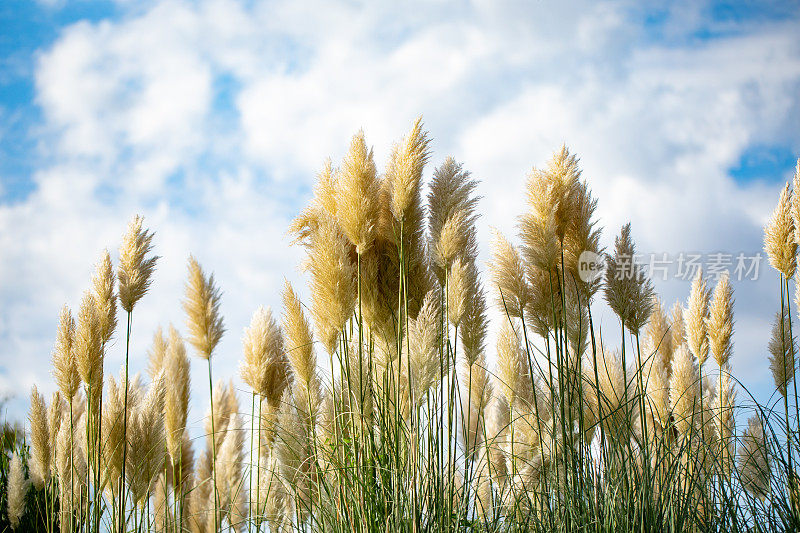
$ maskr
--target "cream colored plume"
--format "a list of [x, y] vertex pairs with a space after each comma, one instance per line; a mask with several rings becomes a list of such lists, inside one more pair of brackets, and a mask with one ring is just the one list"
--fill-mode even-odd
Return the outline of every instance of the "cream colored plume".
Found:
[[200, 265], [194, 257], [190, 256], [188, 262], [188, 277], [183, 304], [183, 308], [187, 316], [187, 325], [189, 332], [189, 342], [195, 349], [199, 357], [207, 360], [211, 357], [225, 330], [223, 318], [220, 313], [221, 291], [216, 287], [213, 274], [206, 277]]
[[165, 355], [167, 348], [167, 341], [164, 336], [163, 330], [162, 326], [158, 326], [153, 336], [152, 344], [148, 352], [148, 361], [147, 372], [151, 379], [152, 379], [160, 373], [163, 368]]
[[732, 338], [734, 325], [733, 310], [734, 301], [733, 293], [728, 274], [724, 273], [719, 280], [709, 307], [709, 314], [707, 320], [709, 347], [711, 352], [719, 366], [723, 367], [729, 363], [733, 348]]
[[335, 221], [325, 220], [321, 222], [320, 230], [313, 236], [306, 266], [311, 275], [312, 314], [320, 337], [329, 353], [334, 352], [339, 334], [345, 323], [353, 314], [356, 298], [356, 270], [349, 253], [349, 243]]
[[787, 397], [787, 387], [795, 377], [797, 364], [796, 357], [796, 343], [790, 332], [790, 322], [787, 310], [783, 309], [783, 317], [780, 311], [776, 314], [772, 329], [771, 337], [767, 347], [770, 354], [770, 366], [776, 387], [783, 397]]
[[57, 337], [52, 357], [53, 373], [56, 382], [63, 395], [71, 403], [77, 392], [80, 384], [80, 378], [77, 368], [73, 349], [76, 327], [75, 322], [68, 307], [64, 306], [60, 313]]
[[363, 130], [352, 137], [349, 150], [342, 163], [338, 181], [336, 216], [344, 233], [356, 249], [357, 254], [364, 254], [371, 245], [376, 235], [379, 210], [378, 202], [379, 184], [376, 178], [376, 167], [374, 162], [372, 150], [367, 148]]
[[126, 479], [134, 501], [140, 508], [145, 504], [152, 491], [153, 485], [159, 473], [163, 471], [166, 451], [164, 440], [164, 422], [163, 415], [166, 381], [162, 373], [153, 382], [146, 396], [135, 406], [129, 418], [127, 432], [128, 450], [126, 469]]
[[171, 324], [169, 328], [167, 347], [164, 355], [163, 368], [164, 378], [167, 384], [164, 400], [164, 426], [167, 449], [173, 463], [177, 464], [180, 459], [184, 439], [187, 420], [191, 386], [190, 379], [190, 367], [185, 345], [178, 331]]
[[778, 204], [764, 230], [764, 247], [768, 258], [771, 265], [786, 278], [790, 278], [794, 275], [796, 268], [797, 242], [795, 232], [795, 224], [792, 214], [793, 193], [788, 182], [781, 193]]
[[310, 325], [303, 310], [301, 302], [287, 280], [284, 285], [283, 296], [284, 311], [283, 318], [283, 326], [286, 337], [287, 357], [296, 380], [308, 388], [312, 388], [312, 384], [317, 381], [316, 370], [317, 363], [313, 345], [313, 338]]
[[11, 459], [8, 473], [7, 488], [7, 508], [8, 518], [13, 530], [18, 527], [21, 519], [25, 512], [25, 497], [27, 493], [29, 485], [29, 481], [25, 478], [24, 469], [21, 457], [18, 452], [14, 452]]
[[709, 350], [708, 329], [707, 318], [711, 295], [703, 276], [701, 267], [697, 272], [692, 284], [686, 310], [684, 314], [686, 336], [689, 349], [701, 366], [708, 357]]
[[524, 262], [518, 250], [499, 232], [495, 231], [495, 236], [493, 250], [493, 260], [491, 264], [492, 280], [493, 287], [496, 292], [496, 303], [501, 312], [506, 313], [510, 316], [521, 318], [527, 305], [530, 301], [530, 289], [526, 277]]
[[143, 227], [143, 218], [137, 214], [130, 222], [126, 233], [123, 237], [119, 252], [120, 256], [117, 276], [119, 283], [119, 298], [121, 306], [126, 312], [130, 313], [135, 305], [146, 293], [150, 285], [152, 276], [158, 256], [147, 257], [152, 248], [153, 233]]
[[672, 408], [675, 427], [681, 435], [687, 435], [694, 422], [695, 411], [700, 409], [701, 395], [701, 388], [698, 367], [692, 355], [686, 347], [681, 347], [676, 350], [672, 364], [672, 376], [670, 386], [670, 403]]
[[245, 329], [242, 340], [244, 356], [240, 369], [242, 380], [255, 392], [261, 396], [268, 397], [273, 404], [277, 404], [286, 385], [288, 373], [288, 362], [285, 352], [282, 332], [269, 307], [259, 307], [253, 315], [249, 328]]
[[409, 363], [411, 371], [410, 381], [415, 407], [423, 403], [427, 394], [440, 379], [442, 370], [438, 354], [438, 347], [437, 340], [440, 314], [438, 300], [438, 296], [431, 290], [425, 297], [422, 308], [415, 319], [409, 319], [408, 341], [409, 345]]
[[430, 142], [427, 132], [422, 130], [422, 119], [420, 116], [415, 122], [411, 130], [400, 143], [393, 148], [386, 174], [391, 193], [391, 210], [396, 220], [403, 220], [410, 207], [419, 202], [420, 190], [420, 182], [423, 169], [430, 156], [429, 146]]
[[[82, 380], [94, 394], [102, 387], [103, 365], [103, 343], [100, 317], [93, 297], [90, 293], [85, 293], [81, 302], [75, 338], [73, 348], [78, 372]], [[94, 402], [90, 401], [90, 405]]]
[[104, 344], [109, 342], [113, 334], [117, 324], [116, 312], [117, 306], [117, 298], [114, 291], [116, 278], [113, 269], [110, 256], [107, 250], [106, 250], [96, 268], [96, 272], [92, 279], [93, 293], [100, 320], [101, 337]]
[[47, 409], [44, 398], [34, 384], [30, 396], [30, 408], [28, 419], [30, 424], [31, 442], [31, 460], [29, 464], [31, 479], [35, 487], [41, 488], [49, 481], [50, 473], [50, 463], [52, 453], [50, 447], [50, 433], [47, 415]]

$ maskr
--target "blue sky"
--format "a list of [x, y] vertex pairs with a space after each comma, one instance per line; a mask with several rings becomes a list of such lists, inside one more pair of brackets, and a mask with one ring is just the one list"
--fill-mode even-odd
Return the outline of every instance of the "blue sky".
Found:
[[[157, 324], [183, 325], [179, 303], [186, 258], [191, 251], [220, 279], [229, 331], [220, 349], [219, 374], [235, 377], [241, 331], [258, 304], [278, 306], [278, 292], [284, 277], [301, 284], [300, 251], [288, 247], [284, 228], [309, 197], [314, 175], [328, 156], [338, 161], [353, 133], [362, 126], [381, 166], [391, 146], [421, 113], [434, 140], [432, 168], [451, 154], [482, 180], [481, 251], [486, 259], [491, 226], [513, 236], [516, 215], [524, 210], [524, 175], [564, 142], [577, 153], [598, 202], [605, 243], [630, 219], [640, 250], [673, 254], [687, 251], [753, 253], [761, 250], [761, 230], [800, 153], [800, 4], [796, 2], [635, 2], [476, 1], [470, 2], [263, 2], [228, 0], [116, 2], [7, 0], [0, 5], [0, 393], [13, 396], [9, 414], [21, 417], [31, 383], [54, 390], [47, 370], [59, 307], [65, 303], [76, 308], [99, 253], [108, 247], [113, 257], [128, 218], [141, 212], [157, 234], [156, 247], [162, 257], [153, 287], [134, 320], [134, 369], [144, 368], [144, 351]], [[737, 326], [734, 370], [762, 400], [772, 393], [765, 348], [774, 306], [776, 278], [764, 264], [759, 282], [737, 282]], [[686, 299], [687, 281], [657, 282], [666, 304]], [[123, 358], [117, 344], [107, 357], [106, 372], [114, 372]], [[613, 330], [613, 318], [607, 310], [600, 314]], [[194, 398], [206, 398], [199, 385]]]

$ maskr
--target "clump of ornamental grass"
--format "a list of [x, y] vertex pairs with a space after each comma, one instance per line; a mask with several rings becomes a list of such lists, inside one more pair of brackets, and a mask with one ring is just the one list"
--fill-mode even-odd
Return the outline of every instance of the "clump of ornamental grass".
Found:
[[[132, 310], [149, 289], [157, 258], [152, 254], [153, 236], [137, 215], [123, 238], [117, 269], [105, 251], [74, 317], [68, 306], [62, 308], [51, 360], [57, 389], [48, 404], [35, 386], [31, 393], [28, 446], [0, 459], [6, 482], [3, 519], [22, 529], [33, 512], [45, 517], [46, 531], [145, 531], [411, 531], [734, 530], [792, 529], [798, 523], [797, 430], [796, 357], [789, 282], [795, 276], [800, 202], [788, 184], [765, 231], [765, 250], [780, 276], [780, 307], [766, 348], [784, 414], [767, 405], [736, 403], [742, 389], [734, 374], [734, 290], [729, 275], [719, 277], [713, 290], [701, 269], [693, 279], [685, 308], [678, 302], [668, 312], [636, 258], [632, 226], [625, 224], [606, 255], [595, 219], [596, 204], [577, 157], [564, 146], [528, 175], [526, 207], [513, 238], [495, 232], [487, 273], [479, 259], [477, 182], [455, 158], [445, 158], [426, 182], [431, 140], [420, 119], [393, 148], [382, 173], [363, 132], [356, 134], [339, 166], [328, 160], [317, 177], [313, 198], [289, 227], [295, 242], [305, 249], [310, 298], [308, 308], [290, 283], [283, 285], [280, 322], [268, 307], [257, 308], [242, 335], [241, 385], [212, 380], [212, 360], [226, 329], [216, 280], [190, 255], [183, 307], [187, 317], [184, 335], [173, 326], [155, 331], [146, 361], [130, 350]], [[207, 363], [210, 399], [202, 450], [193, 450], [189, 360], [185, 342]], [[126, 313], [125, 364], [118, 378], [104, 373], [105, 357], [114, 346], [117, 303]], [[599, 290], [622, 327], [619, 345], [604, 336], [593, 315]], [[584, 260], [605, 257], [605, 275], [585, 277]], [[128, 374], [130, 354], [149, 374], [150, 384]], [[743, 408], [755, 414], [737, 435], [736, 419]], [[240, 407], [239, 389], [250, 392], [250, 417]], [[26, 506], [28, 483], [45, 503]], [[793, 185], [800, 186], [800, 164]]]

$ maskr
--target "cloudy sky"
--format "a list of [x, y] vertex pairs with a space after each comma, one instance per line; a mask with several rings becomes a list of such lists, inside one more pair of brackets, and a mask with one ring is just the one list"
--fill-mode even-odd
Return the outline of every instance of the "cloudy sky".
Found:
[[[131, 366], [143, 370], [150, 337], [157, 324], [183, 325], [180, 303], [187, 256], [191, 251], [216, 277], [225, 294], [222, 307], [229, 330], [214, 361], [217, 376], [236, 376], [242, 329], [258, 304], [277, 306], [283, 277], [302, 284], [300, 251], [289, 247], [284, 228], [310, 196], [314, 175], [328, 156], [340, 160], [354, 131], [363, 128], [382, 168], [390, 147], [421, 114], [434, 140], [432, 164], [424, 176], [451, 154], [481, 180], [480, 240], [487, 244], [492, 226], [513, 235], [517, 215], [524, 210], [524, 176], [565, 142], [578, 156], [596, 198], [606, 246], [627, 220], [641, 251], [676, 258], [683, 254], [753, 255], [761, 251], [762, 228], [800, 153], [800, 10], [797, 2], [673, 2], [668, 9], [643, 1], [585, 2], [486, 0], [456, 2], [184, 1], [4, 0], [0, 6], [0, 394], [13, 397], [7, 405], [9, 417], [24, 417], [30, 385], [53, 391], [49, 362], [60, 306], [77, 306], [96, 262], [106, 247], [115, 256], [128, 219], [140, 212], [154, 231], [159, 263], [152, 289], [134, 310]], [[758, 280], [736, 280], [735, 373], [760, 400], [769, 399], [772, 387], [765, 347], [778, 301], [778, 278], [762, 261]], [[665, 280], [655, 282], [667, 304], [686, 297], [690, 282], [675, 278], [675, 263]], [[195, 421], [207, 396], [200, 361], [194, 362]], [[117, 372], [125, 354], [120, 334], [106, 359], [106, 373]], [[609, 331], [615, 322], [611, 312], [598, 305], [597, 314]]]

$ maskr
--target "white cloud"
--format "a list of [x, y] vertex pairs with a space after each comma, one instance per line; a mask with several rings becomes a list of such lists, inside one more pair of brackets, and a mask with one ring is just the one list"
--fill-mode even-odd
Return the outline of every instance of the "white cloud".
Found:
[[[532, 165], [540, 165], [565, 141], [578, 155], [597, 198], [607, 245], [621, 224], [630, 219], [642, 251], [760, 250], [760, 228], [776, 197], [778, 184], [739, 185], [726, 174], [749, 144], [781, 142], [800, 152], [800, 138], [790, 121], [800, 114], [800, 45], [796, 21], [738, 27], [727, 38], [698, 42], [685, 38], [704, 22], [703, 9], [678, 15], [685, 27], [666, 21], [669, 45], [647, 39], [641, 9], [634, 3], [581, 4], [480, 2], [469, 5], [374, 3], [337, 5], [282, 2], [255, 5], [229, 0], [194, 3], [165, 0], [125, 12], [119, 20], [76, 24], [65, 29], [52, 47], [42, 50], [36, 71], [37, 101], [43, 111], [36, 189], [24, 202], [0, 206], [0, 354], [4, 366], [0, 387], [24, 398], [32, 381], [45, 382], [58, 309], [66, 301], [75, 307], [102, 248], [116, 248], [128, 217], [141, 211], [155, 230], [160, 262], [153, 289], [135, 311], [132, 368], [142, 370], [148, 340], [157, 323], [182, 323], [180, 304], [186, 257], [191, 251], [215, 274], [225, 293], [223, 306], [229, 331], [214, 362], [220, 376], [235, 375], [240, 332], [259, 303], [276, 305], [283, 275], [298, 281], [299, 250], [289, 248], [282, 232], [308, 195], [313, 175], [327, 156], [340, 157], [352, 133], [362, 126], [382, 165], [393, 141], [422, 113], [434, 138], [434, 164], [451, 153], [482, 181], [481, 239], [488, 244], [489, 225], [513, 234], [516, 215], [524, 209], [524, 177]], [[766, 391], [769, 381], [763, 353], [771, 310], [771, 278], [738, 286], [736, 370], [744, 372], [746, 384]], [[666, 299], [683, 298], [688, 283], [659, 284]], [[195, 420], [202, 413], [205, 383], [200, 373], [195, 380]], [[124, 356], [119, 338], [106, 363], [107, 372], [116, 371]]]

